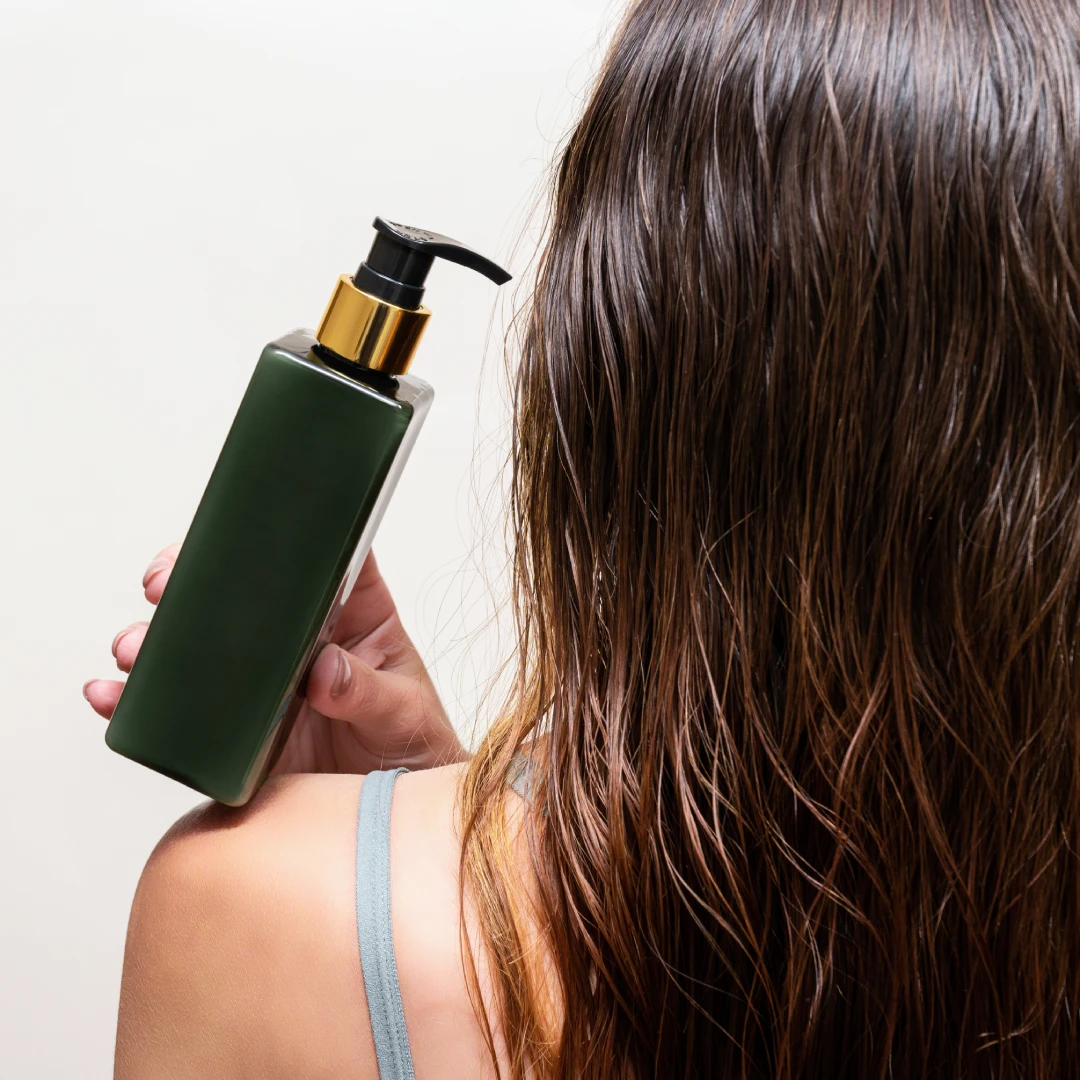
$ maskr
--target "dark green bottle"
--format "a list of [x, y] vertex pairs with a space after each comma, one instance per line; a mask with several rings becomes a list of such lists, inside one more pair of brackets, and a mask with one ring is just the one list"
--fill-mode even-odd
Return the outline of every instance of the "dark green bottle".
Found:
[[303, 679], [318, 650], [331, 636], [431, 402], [432, 387], [405, 373], [430, 313], [421, 304], [426, 276], [435, 256], [461, 263], [502, 284], [510, 275], [483, 257], [447, 237], [375, 219], [376, 240], [354, 277], [341, 276], [316, 334], [297, 330], [264, 348], [106, 733], [110, 748], [226, 804], [241, 805], [254, 795], [280, 751], [302, 702]]

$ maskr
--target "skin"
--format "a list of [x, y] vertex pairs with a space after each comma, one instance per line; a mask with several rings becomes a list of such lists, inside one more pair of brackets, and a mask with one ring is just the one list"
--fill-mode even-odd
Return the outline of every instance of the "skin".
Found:
[[[378, 1073], [357, 946], [354, 890], [356, 813], [364, 772], [404, 764], [414, 771], [399, 777], [390, 818], [393, 937], [406, 1023], [417, 1078], [494, 1076], [467, 989], [459, 933], [457, 791], [466, 758], [418, 653], [403, 630], [395, 606], [373, 558], [369, 557], [332, 644], [326, 646], [311, 671], [307, 702], [272, 777], [248, 806], [236, 810], [208, 802], [176, 822], [149, 857], [133, 901], [124, 960], [116, 1051], [116, 1080], [208, 1080], [212, 1078], [378, 1078]], [[131, 669], [148, 625], [135, 622], [115, 637], [111, 650], [122, 673]], [[143, 582], [147, 600], [158, 602], [180, 547], [174, 544], [152, 561]], [[124, 683], [100, 678], [87, 683], [83, 693], [97, 713], [111, 717]], [[522, 801], [510, 795], [512, 828], [518, 827]]]

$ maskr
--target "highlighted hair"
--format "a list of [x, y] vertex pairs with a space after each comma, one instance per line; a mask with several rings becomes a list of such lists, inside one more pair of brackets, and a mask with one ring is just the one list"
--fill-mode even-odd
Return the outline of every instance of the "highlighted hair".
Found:
[[[1003, 1078], [1054, 1080], [1077, 1073], [1080, 981], [1080, 686], [1076, 648], [1080, 611], [1080, 19], [1072, 0], [639, 0], [628, 14], [557, 168], [548, 238], [525, 320], [516, 386], [512, 502], [520, 670], [511, 704], [472, 762], [465, 786], [462, 886], [476, 915], [497, 1030], [512, 1077], [552, 1077]], [[505, 815], [507, 767], [531, 739], [539, 779], [525, 834], [535, 887], [521, 885], [521, 850]]]

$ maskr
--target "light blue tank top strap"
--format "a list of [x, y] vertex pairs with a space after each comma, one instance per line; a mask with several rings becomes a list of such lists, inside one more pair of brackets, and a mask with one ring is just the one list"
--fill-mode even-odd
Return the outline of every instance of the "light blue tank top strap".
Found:
[[414, 1070], [404, 1016], [393, 944], [390, 884], [390, 821], [393, 792], [397, 777], [408, 769], [372, 772], [365, 777], [361, 789], [356, 836], [356, 895], [357, 927], [363, 978], [381, 1080], [414, 1080]]
[[[393, 942], [390, 879], [390, 822], [393, 793], [397, 778], [406, 768], [368, 773], [361, 786], [356, 835], [356, 899], [357, 929], [363, 979], [381, 1080], [416, 1080], [405, 1023]], [[520, 753], [514, 756], [506, 781], [526, 800], [531, 799], [531, 763]]]
[[519, 750], [513, 756], [506, 778], [509, 785], [515, 792], [527, 801], [531, 801], [532, 791], [532, 761]]

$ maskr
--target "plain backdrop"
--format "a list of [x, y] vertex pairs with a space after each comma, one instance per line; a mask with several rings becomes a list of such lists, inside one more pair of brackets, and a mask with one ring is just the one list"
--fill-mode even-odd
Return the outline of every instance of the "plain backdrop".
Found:
[[[89, 677], [111, 675], [110, 641], [117, 629], [150, 613], [139, 588], [143, 569], [159, 548], [183, 536], [261, 347], [288, 329], [316, 325], [337, 275], [354, 270], [368, 248], [374, 214], [451, 234], [525, 274], [537, 235], [530, 215], [548, 175], [550, 161], [575, 116], [619, 7], [608, 0], [25, 0], [0, 0], [0, 431], [3, 749], [0, 823], [0, 1076], [109, 1077], [125, 926], [140, 867], [167, 825], [199, 800], [193, 792], [110, 753], [79, 687]], [[428, 282], [432, 322], [413, 369], [437, 388], [435, 405], [377, 539], [375, 548], [408, 627], [431, 665], [455, 721], [470, 729], [502, 649], [484, 628], [491, 600], [481, 562], [498, 549], [498, 467], [505, 449], [506, 411], [500, 380], [502, 337], [510, 311], [490, 282], [455, 267], [437, 265]]]

